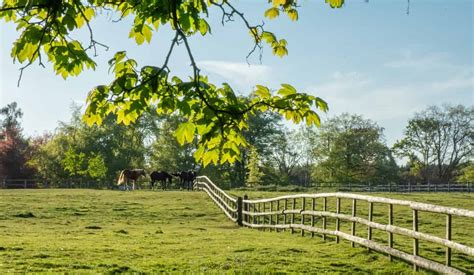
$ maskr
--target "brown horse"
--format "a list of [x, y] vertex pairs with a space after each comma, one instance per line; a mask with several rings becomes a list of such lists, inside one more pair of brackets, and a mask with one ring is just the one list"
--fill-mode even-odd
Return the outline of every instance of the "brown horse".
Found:
[[144, 176], [146, 176], [146, 174], [145, 170], [141, 169], [134, 169], [132, 170], [126, 169], [121, 171], [117, 185], [121, 185], [125, 182], [126, 190], [130, 189], [128, 188], [128, 184], [129, 180], [132, 180], [132, 190], [135, 190], [135, 184], [139, 177], [143, 175]]

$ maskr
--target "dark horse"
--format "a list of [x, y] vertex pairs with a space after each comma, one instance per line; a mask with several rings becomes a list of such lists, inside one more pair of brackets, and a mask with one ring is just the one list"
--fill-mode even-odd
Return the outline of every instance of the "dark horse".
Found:
[[180, 181], [180, 185], [182, 189], [186, 188], [188, 190], [192, 190], [194, 180], [196, 179], [196, 172], [192, 170], [188, 171], [183, 171], [175, 173], [172, 173], [172, 175], [179, 177]]
[[135, 184], [139, 177], [143, 175], [144, 176], [146, 176], [146, 172], [142, 169], [132, 169], [134, 170], [124, 169], [126, 170], [122, 170], [119, 177], [117, 185], [122, 185], [124, 182], [127, 190], [128, 190], [128, 184], [129, 180], [132, 180], [132, 190], [135, 190]]
[[153, 191], [155, 181], [160, 181], [162, 190], [165, 190], [167, 187], [167, 181], [169, 182], [169, 186], [171, 186], [172, 182], [172, 175], [164, 171], [154, 171], [150, 174], [151, 184], [151, 188]]

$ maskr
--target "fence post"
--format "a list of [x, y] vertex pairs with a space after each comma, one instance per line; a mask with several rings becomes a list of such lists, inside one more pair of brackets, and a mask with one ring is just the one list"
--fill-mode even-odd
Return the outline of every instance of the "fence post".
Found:
[[[357, 200], [355, 199], [353, 199], [352, 204], [352, 217], [356, 217], [356, 212]], [[357, 222], [353, 221], [351, 227], [351, 235], [354, 236], [355, 236], [356, 227], [356, 223]], [[355, 247], [355, 243], [353, 241], [351, 244], [351, 247]]]
[[[302, 202], [302, 211], [305, 211], [306, 199], [307, 198], [303, 197]], [[301, 213], [301, 225], [304, 226], [305, 218], [303, 213]], [[303, 227], [301, 230], [301, 236], [304, 236], [305, 233]]]
[[[324, 197], [323, 200], [323, 212], [326, 212], [327, 210], [327, 197]], [[326, 217], [325, 214], [322, 218], [323, 224], [323, 229], [325, 230], [327, 225], [326, 221]], [[323, 240], [326, 240], [326, 234], [323, 233]]]
[[[257, 217], [254, 215], [253, 214], [252, 223], [254, 224], [258, 224]], [[253, 212], [254, 214], [257, 213], [256, 204], [254, 203], [252, 204]]]
[[[262, 218], [262, 224], [265, 225], [266, 221], [266, 214], [261, 216]], [[265, 213], [266, 211], [266, 203], [264, 202], [262, 203], [263, 207], [263, 211], [261, 212]], [[265, 231], [265, 227], [262, 227], [262, 231]]]
[[[293, 225], [295, 220], [295, 215], [293, 211], [291, 218], [291, 234], [294, 234], [294, 229]], [[296, 208], [296, 200], [294, 197], [292, 205], [292, 210], [295, 210]]]
[[[270, 226], [274, 225], [273, 224], [273, 216], [274, 215], [270, 214], [269, 221]], [[273, 201], [270, 202], [270, 207], [269, 211], [272, 212], [273, 212]], [[272, 227], [270, 227], [270, 231], [272, 231]]]
[[[389, 204], [389, 217], [388, 223], [390, 226], [393, 225], [393, 205], [391, 204]], [[390, 248], [394, 247], [393, 246], [393, 234], [392, 232], [388, 232], [388, 243]], [[393, 260], [391, 255], [389, 255], [389, 260], [391, 261]]]
[[[371, 223], [373, 220], [373, 202], [369, 202], [368, 211], [368, 218]], [[369, 241], [372, 240], [372, 227], [369, 225], [367, 229], [367, 238]], [[371, 250], [369, 247], [368, 249], [369, 253]]]
[[[312, 211], [315, 211], [316, 205], [316, 199], [314, 198], [312, 198]], [[311, 226], [314, 227], [315, 223], [315, 218], [313, 213], [311, 216]], [[313, 230], [311, 233], [311, 237], [314, 237], [314, 233]]]
[[[336, 213], [339, 214], [340, 214], [340, 208], [341, 198], [339, 197], [337, 197], [336, 202]], [[336, 218], [336, 231], [339, 231], [340, 229], [340, 219], [338, 218]], [[339, 237], [340, 236], [336, 235], [336, 243], [339, 243]]]
[[[418, 230], [418, 210], [414, 209], [413, 210], [413, 231], [417, 232]], [[418, 256], [419, 252], [419, 242], [417, 238], [414, 238], [413, 241], [413, 254], [414, 256]], [[415, 264], [413, 264], [414, 271], [418, 271], [418, 266]]]
[[[250, 211], [249, 206], [249, 204], [248, 203], [244, 203], [244, 209], [247, 213], [248, 212]], [[245, 214], [245, 218], [244, 220], [248, 223], [250, 223], [250, 216], [247, 214]], [[248, 195], [246, 194], [245, 193], [243, 199], [246, 200], [248, 200]]]
[[[452, 221], [452, 217], [449, 213], [446, 217], [446, 240], [451, 240], [451, 231]], [[451, 266], [451, 248], [447, 247], [446, 248], [446, 264], [447, 266]]]
[[286, 226], [287, 222], [287, 216], [286, 212], [288, 208], [288, 199], [285, 199], [284, 204], [284, 220], [283, 222]]
[[241, 226], [243, 225], [242, 220], [242, 197], [238, 197], [237, 200], [237, 223], [240, 227]]
[[24, 183], [24, 189], [27, 189], [27, 181], [25, 178]]
[[[278, 213], [276, 216], [276, 225], [277, 225], [279, 224], [280, 216]], [[277, 206], [277, 211], [280, 211], [280, 200], [277, 200], [277, 204], [276, 208]], [[280, 231], [277, 227], [276, 231], [278, 232]]]

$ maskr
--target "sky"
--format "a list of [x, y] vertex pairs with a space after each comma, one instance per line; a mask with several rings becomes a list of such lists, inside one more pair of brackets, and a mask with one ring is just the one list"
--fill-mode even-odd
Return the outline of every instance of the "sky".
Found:
[[[331, 9], [323, 1], [309, 0], [300, 1], [299, 19], [296, 23], [284, 16], [272, 21], [263, 18], [263, 14], [268, 7], [267, 1], [241, 0], [235, 2], [235, 6], [243, 11], [249, 22], [257, 24], [264, 20], [266, 30], [274, 32], [279, 39], [283, 38], [288, 41], [288, 56], [282, 58], [272, 55], [270, 47], [264, 47], [261, 62], [257, 53], [251, 56], [247, 62], [246, 57], [252, 47], [252, 40], [243, 23], [237, 19], [222, 26], [220, 11], [213, 7], [209, 19], [212, 35], [191, 37], [190, 42], [194, 56], [203, 72], [215, 83], [228, 82], [239, 94], [248, 95], [257, 84], [266, 85], [273, 89], [278, 89], [281, 83], [289, 83], [301, 91], [321, 97], [328, 102], [330, 111], [321, 114], [323, 121], [344, 112], [359, 114], [378, 123], [383, 128], [388, 146], [403, 137], [403, 131], [409, 119], [431, 105], [454, 104], [474, 105], [473, 0], [411, 0], [408, 8], [408, 0], [348, 0], [342, 9]], [[97, 58], [98, 68], [94, 71], [86, 71], [79, 76], [65, 80], [55, 74], [50, 65], [43, 68], [35, 64], [25, 70], [19, 88], [17, 85], [21, 64], [14, 64], [10, 56], [12, 44], [18, 36], [13, 24], [0, 23], [0, 106], [16, 101], [24, 113], [22, 124], [26, 135], [38, 135], [55, 129], [60, 121], [69, 121], [71, 114], [71, 104], [84, 105], [87, 94], [94, 86], [109, 83], [113, 78], [108, 72], [108, 60], [118, 51], [126, 50], [128, 56], [137, 60], [140, 66], [162, 64], [173, 35], [169, 28], [161, 27], [155, 34], [150, 44], [139, 46], [127, 37], [133, 19], [127, 19], [117, 23], [111, 21], [117, 17], [103, 12], [93, 23], [94, 35], [99, 42], [109, 45], [109, 50], [99, 49]], [[182, 78], [192, 74], [189, 61], [182, 45], [174, 51], [170, 63], [171, 72]], [[71, 35], [88, 43], [88, 33], [83, 29]]]

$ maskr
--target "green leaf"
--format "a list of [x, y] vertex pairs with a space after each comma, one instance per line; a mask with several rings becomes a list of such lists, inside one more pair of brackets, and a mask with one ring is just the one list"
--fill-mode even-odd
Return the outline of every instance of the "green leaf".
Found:
[[203, 19], [199, 19], [199, 30], [202, 36], [206, 35], [209, 31], [210, 33], [210, 27], [208, 23]]
[[62, 23], [66, 25], [69, 31], [72, 31], [76, 26], [76, 22], [74, 18], [68, 14], [67, 14], [63, 17], [62, 22]]
[[287, 14], [288, 14], [289, 18], [293, 21], [297, 21], [298, 19], [298, 13], [296, 9], [293, 9], [289, 10]]
[[190, 29], [191, 25], [191, 15], [187, 14], [181, 13], [179, 18], [179, 22], [181, 27], [184, 31], [188, 31]]
[[329, 4], [331, 8], [338, 8], [342, 7], [343, 3], [344, 5], [344, 0], [325, 0], [325, 2]]
[[87, 21], [89, 21], [94, 17], [95, 13], [94, 9], [90, 7], [88, 7], [84, 10], [84, 14], [85, 16]]
[[149, 44], [151, 42], [152, 34], [152, 29], [151, 27], [147, 25], [143, 25], [142, 32], [144, 37]]
[[276, 7], [280, 6], [281, 5], [285, 5], [287, 1], [288, 0], [273, 0], [273, 6]]
[[121, 51], [117, 52], [114, 56], [115, 62], [117, 63], [124, 59], [126, 56], [126, 51]]
[[288, 84], [281, 84], [282, 88], [278, 91], [278, 94], [285, 97], [291, 95], [296, 94], [297, 92], [297, 90], [292, 86]]
[[288, 54], [288, 52], [286, 48], [284, 47], [278, 46], [273, 49], [274, 54], [275, 54], [280, 57], [282, 57]]
[[274, 34], [270, 32], [264, 31], [261, 36], [262, 40], [264, 40], [266, 43], [271, 44], [276, 41], [276, 38]]
[[271, 95], [270, 91], [267, 87], [260, 85], [256, 85], [257, 89], [255, 92], [256, 95], [263, 99], [267, 99], [271, 97]]
[[182, 145], [186, 143], [190, 143], [192, 142], [194, 138], [194, 134], [196, 129], [196, 125], [194, 123], [190, 122], [185, 122], [187, 123], [182, 123], [178, 128], [175, 133], [175, 135], [179, 143]]
[[277, 7], [273, 7], [265, 11], [264, 16], [270, 19], [273, 19], [279, 16], [279, 9]]

